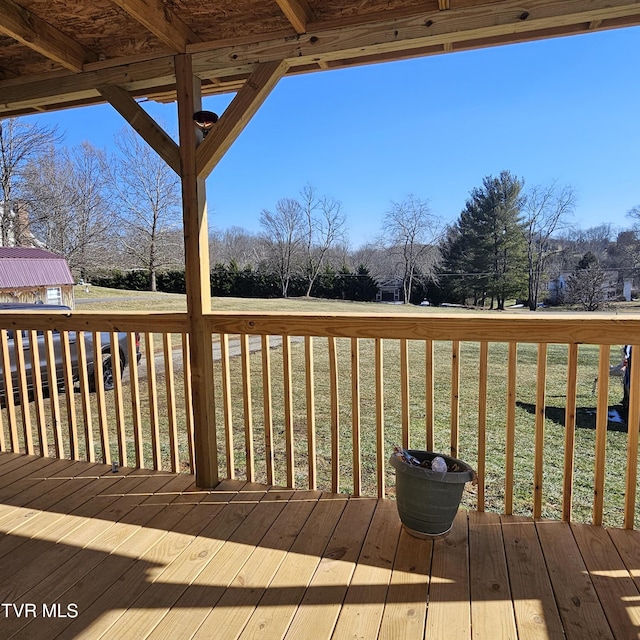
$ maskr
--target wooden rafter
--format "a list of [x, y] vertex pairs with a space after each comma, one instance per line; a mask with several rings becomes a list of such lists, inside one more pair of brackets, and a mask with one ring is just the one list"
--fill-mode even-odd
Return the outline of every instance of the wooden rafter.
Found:
[[[229, 40], [187, 44], [187, 52], [193, 55], [194, 74], [206, 81], [202, 92], [209, 94], [236, 91], [261, 63], [286, 60], [291, 74], [408, 58], [578, 33], [602, 29], [640, 24], [640, 1], [633, 0], [527, 0], [526, 9], [520, 0], [495, 0], [491, 2], [452, 4], [452, 8], [441, 12], [435, 3], [424, 4], [365, 15], [352, 14], [327, 22], [306, 22], [306, 32], [293, 38], [289, 31], [257, 34], [245, 33]], [[86, 64], [82, 73], [45, 75], [33, 79], [21, 78], [0, 80], [0, 116], [24, 113], [31, 111], [99, 102], [103, 99], [95, 88], [107, 84], [121, 86], [137, 97], [152, 96], [171, 101], [175, 95], [175, 76], [172, 56], [159, 54], [141, 60], [139, 56]], [[11, 0], [0, 0], [0, 6], [6, 7]]]
[[196, 159], [197, 173], [200, 178], [206, 177], [220, 160], [229, 148], [233, 142], [237, 138], [288, 68], [288, 63], [282, 60], [265, 63], [258, 66], [235, 97], [220, 119], [198, 148]]
[[301, 34], [307, 32], [307, 24], [313, 21], [314, 17], [313, 13], [306, 0], [275, 0], [286, 17], [293, 26], [297, 33]]
[[98, 56], [67, 35], [61, 32], [36, 15], [11, 0], [0, 0], [0, 31], [72, 71], [77, 72], [82, 71], [84, 63], [96, 61]]
[[126, 90], [114, 85], [108, 85], [98, 88], [101, 94], [127, 121], [138, 133], [165, 161], [176, 173], [180, 176], [180, 154], [179, 147], [163, 129], [147, 113], [130, 95]]
[[468, 6], [458, 9], [409, 12], [405, 9], [389, 16], [378, 16], [379, 23], [350, 21], [348, 26], [326, 28], [322, 23], [309, 24], [306, 33], [297, 39], [262, 41], [240, 47], [223, 47], [214, 51], [208, 50], [207, 43], [190, 48], [194, 53], [194, 68], [199, 75], [204, 69], [201, 64], [216, 69], [218, 78], [223, 77], [225, 67], [231, 57], [234, 63], [230, 70], [235, 74], [244, 69], [252, 70], [257, 60], [287, 59], [293, 69], [300, 66], [338, 60], [346, 64], [352, 58], [363, 64], [366, 58], [437, 45], [441, 49], [445, 43], [462, 43], [473, 40], [480, 47], [485, 39], [490, 43], [493, 38], [505, 36], [512, 41], [525, 39], [528, 32], [539, 34], [546, 29], [555, 34], [576, 24], [586, 32], [589, 22], [631, 16], [636, 24], [640, 22], [640, 3], [636, 0], [591, 0], [588, 4], [581, 0], [528, 0], [525, 12], [522, 3], [514, 0], [496, 3]]
[[10, 70], [2, 67], [0, 67], [0, 81], [6, 79], [14, 78], [18, 77], [17, 74]]
[[185, 52], [187, 44], [200, 42], [200, 38], [181, 20], [159, 0], [111, 0], [144, 26], [175, 52], [180, 53]]

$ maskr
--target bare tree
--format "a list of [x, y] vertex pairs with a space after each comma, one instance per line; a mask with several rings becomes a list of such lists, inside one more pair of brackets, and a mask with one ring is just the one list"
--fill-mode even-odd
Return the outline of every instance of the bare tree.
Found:
[[543, 277], [549, 258], [555, 249], [552, 238], [553, 234], [567, 227], [569, 217], [573, 212], [576, 202], [575, 191], [569, 186], [560, 187], [555, 183], [549, 186], [535, 186], [525, 195], [523, 210], [523, 227], [527, 248], [528, 284], [528, 300], [530, 310], [536, 310]]
[[342, 211], [342, 202], [326, 196], [319, 197], [312, 185], [306, 185], [302, 191], [302, 205], [305, 227], [304, 251], [305, 255], [305, 275], [307, 279], [307, 287], [306, 296], [309, 297], [314, 284], [324, 264], [330, 250], [344, 238], [345, 224], [345, 217]]
[[22, 194], [28, 204], [31, 231], [41, 244], [66, 258], [71, 268], [77, 270], [83, 278], [88, 268], [95, 265], [107, 266], [114, 254], [112, 237], [113, 215], [106, 190], [106, 157], [104, 151], [95, 148], [87, 141], [75, 148], [58, 150], [52, 147], [44, 154], [29, 163], [24, 172]]
[[581, 259], [567, 281], [569, 302], [578, 305], [585, 311], [597, 311], [603, 308], [606, 304], [605, 295], [603, 287], [605, 280], [605, 273], [599, 264], [596, 256], [588, 251]]
[[278, 201], [275, 212], [271, 212], [265, 209], [260, 213], [260, 224], [264, 230], [263, 238], [267, 252], [270, 257], [275, 270], [278, 274], [280, 280], [282, 296], [287, 297], [290, 280], [299, 260], [300, 249], [304, 239], [304, 215], [300, 204], [297, 200], [285, 198]]
[[167, 243], [167, 239], [173, 240], [177, 229], [181, 228], [181, 199], [179, 178], [172, 170], [132, 129], [127, 127], [115, 139], [120, 155], [114, 162], [110, 178], [111, 185], [120, 209], [118, 215], [123, 227], [122, 239], [126, 252], [137, 266], [147, 269], [150, 274], [150, 291], [156, 291], [156, 276], [159, 269], [166, 266], [174, 266], [176, 261], [171, 242]]
[[414, 281], [419, 277], [425, 281], [436, 279], [435, 270], [440, 261], [439, 241], [443, 232], [441, 221], [432, 214], [426, 201], [421, 200], [410, 194], [401, 202], [392, 202], [391, 208], [384, 217], [385, 238], [389, 253], [395, 257], [403, 283], [403, 294], [405, 304], [409, 302]]
[[233, 262], [240, 268], [256, 265], [265, 258], [264, 253], [264, 244], [258, 235], [238, 226], [233, 226], [224, 230], [213, 230], [210, 234], [210, 258], [211, 264], [219, 263], [226, 264]]
[[19, 202], [20, 181], [27, 165], [62, 139], [56, 128], [37, 124], [23, 119], [11, 118], [0, 122], [0, 246], [11, 246], [28, 241], [28, 230], [26, 226], [26, 216], [21, 216]]

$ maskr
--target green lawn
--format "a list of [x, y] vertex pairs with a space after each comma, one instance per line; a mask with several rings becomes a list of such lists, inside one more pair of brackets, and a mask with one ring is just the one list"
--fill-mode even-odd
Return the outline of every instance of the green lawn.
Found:
[[[563, 460], [564, 456], [567, 346], [549, 344], [546, 389], [544, 454], [543, 517], [559, 518], [561, 513]], [[593, 382], [597, 372], [598, 346], [580, 345], [579, 352], [577, 415], [573, 509], [577, 521], [590, 522], [593, 499], [596, 397], [593, 392]], [[514, 508], [518, 514], [532, 513], [537, 346], [523, 343], [518, 347]], [[486, 509], [501, 511], [504, 506], [504, 493], [507, 386], [506, 373], [507, 345], [503, 343], [490, 344], [488, 407], [486, 493]], [[359, 311], [367, 313], [432, 313], [435, 308], [308, 299], [260, 300], [213, 298], [212, 308], [224, 311], [253, 310], [329, 312], [334, 311]], [[477, 469], [478, 372], [479, 344], [470, 342], [461, 344], [461, 371], [459, 456]], [[375, 494], [376, 444], [373, 340], [360, 340], [361, 374], [360, 378], [363, 486], [366, 493]], [[317, 458], [320, 488], [330, 488], [331, 468], [331, 417], [327, 339], [314, 339]], [[610, 421], [607, 436], [607, 469], [605, 491], [605, 523], [616, 527], [622, 524], [627, 437], [625, 425]], [[92, 286], [88, 294], [80, 293], [77, 299], [96, 302], [78, 304], [77, 309], [154, 310], [179, 311], [186, 309], [185, 296], [136, 292], [115, 292]], [[338, 347], [341, 491], [352, 490], [350, 342], [339, 338]], [[385, 459], [401, 440], [400, 354], [398, 341], [386, 340], [384, 350]], [[435, 450], [449, 452], [451, 410], [451, 345], [447, 342], [435, 343]], [[297, 486], [306, 487], [307, 425], [303, 342], [292, 342], [292, 351], [296, 477]], [[422, 341], [409, 341], [411, 446], [425, 449], [425, 355]], [[276, 450], [277, 483], [285, 483], [284, 401], [282, 387], [282, 352], [278, 347], [272, 354], [273, 425]], [[251, 354], [252, 406], [258, 480], [265, 481], [261, 353]], [[231, 387], [235, 458], [239, 476], [243, 475], [245, 452], [240, 359], [231, 359]], [[224, 468], [223, 407], [220, 363], [216, 363], [215, 389], [221, 464]], [[611, 379], [609, 408], [618, 409], [622, 394], [619, 379]], [[475, 508], [475, 488], [468, 486], [463, 502]], [[387, 486], [393, 494], [394, 481], [391, 468], [387, 464]], [[616, 311], [638, 313], [638, 306], [631, 303]], [[184, 419], [184, 399], [178, 399], [179, 418]], [[618, 361], [618, 352], [612, 348], [612, 364]], [[186, 436], [181, 436], [182, 448], [186, 452]], [[465, 314], [463, 309], [446, 309]], [[523, 309], [512, 313], [530, 313]]]

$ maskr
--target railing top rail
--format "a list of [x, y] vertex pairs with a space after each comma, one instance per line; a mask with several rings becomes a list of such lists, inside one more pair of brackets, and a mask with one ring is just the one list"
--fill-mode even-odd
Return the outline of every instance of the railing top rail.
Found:
[[[212, 333], [267, 335], [308, 335], [326, 337], [452, 340], [573, 344], [599, 344], [620, 345], [640, 340], [640, 315], [605, 313], [561, 313], [521, 314], [517, 312], [432, 312], [426, 313], [401, 313], [373, 314], [346, 312], [336, 313], [288, 312], [213, 312], [207, 315], [208, 326]], [[0, 329], [22, 329], [84, 331], [139, 331], [183, 333], [189, 330], [188, 314], [179, 312], [156, 312], [132, 311], [127, 312], [65, 311], [13, 311], [0, 314]]]
[[377, 314], [349, 313], [321, 314], [309, 313], [238, 312], [234, 313], [213, 313], [207, 317], [212, 332], [264, 335], [308, 335], [328, 337], [453, 340], [574, 344], [604, 344], [615, 345], [633, 342], [636, 335], [640, 341], [640, 316], [630, 315], [576, 313], [548, 314], [528, 314], [489, 312], [409, 314]]
[[0, 312], [0, 328], [14, 330], [34, 329], [40, 330], [125, 332], [142, 331], [181, 333], [188, 331], [188, 317], [186, 313], [168, 313], [162, 312], [156, 313], [132, 311], [126, 312], [67, 311], [63, 309], [59, 312], [50, 310], [42, 311], [33, 310], [23, 311]]

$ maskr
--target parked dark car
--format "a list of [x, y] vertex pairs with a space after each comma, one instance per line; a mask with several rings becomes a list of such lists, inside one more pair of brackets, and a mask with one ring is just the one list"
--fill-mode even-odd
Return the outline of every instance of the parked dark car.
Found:
[[[78, 346], [77, 342], [83, 335], [85, 343], [87, 373], [90, 391], [96, 391], [96, 382], [94, 368], [94, 357], [93, 336], [91, 332], [78, 333], [70, 331], [68, 335], [71, 367], [74, 385], [79, 379]], [[100, 352], [102, 359], [103, 387], [106, 391], [114, 388], [114, 377], [111, 354], [111, 341], [109, 333], [101, 332], [100, 337]], [[0, 303], [0, 329], [1, 327], [1, 313], [22, 310], [46, 311], [66, 313], [72, 311], [69, 307], [58, 305]], [[7, 330], [7, 344], [12, 377], [14, 397], [19, 400], [19, 382], [16, 361], [16, 336], [12, 330]], [[21, 330], [24, 358], [24, 362], [29, 398], [33, 397], [33, 386], [31, 345], [28, 330]], [[37, 342], [42, 384], [42, 393], [46, 396], [49, 391], [44, 331], [37, 331]], [[60, 389], [64, 387], [64, 369], [61, 338], [59, 331], [53, 331], [52, 336], [55, 357], [57, 382]], [[119, 359], [121, 374], [129, 363], [129, 353], [126, 333], [118, 332]], [[6, 396], [6, 387], [4, 378], [2, 346], [0, 342], [0, 398], [3, 403]], [[141, 356], [139, 349], [139, 334], [136, 334], [137, 363]]]

